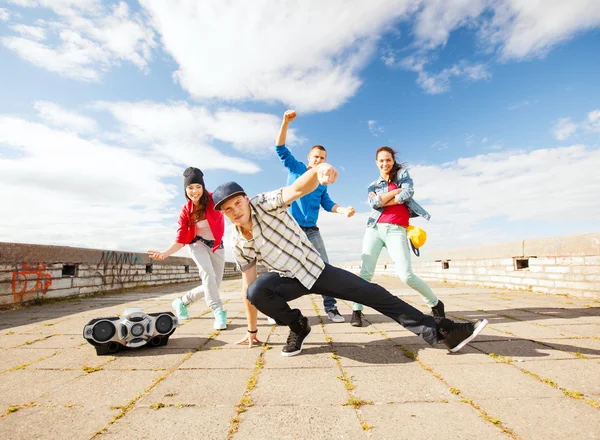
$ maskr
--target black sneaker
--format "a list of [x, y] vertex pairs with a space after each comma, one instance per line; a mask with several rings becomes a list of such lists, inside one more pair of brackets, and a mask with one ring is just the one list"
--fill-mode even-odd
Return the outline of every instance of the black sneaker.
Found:
[[285, 345], [282, 350], [282, 356], [290, 357], [299, 354], [302, 350], [303, 344], [306, 338], [311, 333], [311, 328], [306, 317], [302, 317], [300, 320], [295, 322], [290, 325], [290, 331]]
[[446, 318], [436, 319], [438, 334], [438, 341], [444, 343], [450, 352], [457, 352], [479, 334], [488, 323], [486, 319], [476, 321], [475, 323], [470, 322], [462, 323], [458, 323]]
[[445, 313], [445, 308], [443, 302], [439, 299], [438, 302], [435, 306], [431, 308], [432, 312], [432, 316], [435, 318], [443, 318], [446, 316]]
[[350, 324], [355, 327], [362, 327], [362, 315], [363, 315], [361, 311], [353, 311]]

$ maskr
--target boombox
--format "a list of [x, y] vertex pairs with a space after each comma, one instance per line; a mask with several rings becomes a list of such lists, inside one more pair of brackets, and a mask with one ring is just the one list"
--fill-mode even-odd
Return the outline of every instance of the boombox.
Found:
[[120, 350], [130, 348], [137, 348], [145, 346], [162, 346], [167, 344], [169, 338], [175, 330], [179, 323], [178, 319], [172, 312], [152, 313], [144, 313], [141, 308], [127, 308], [120, 317], [108, 317], [92, 319], [83, 329], [83, 337], [94, 346], [98, 355], [104, 355], [114, 353]]

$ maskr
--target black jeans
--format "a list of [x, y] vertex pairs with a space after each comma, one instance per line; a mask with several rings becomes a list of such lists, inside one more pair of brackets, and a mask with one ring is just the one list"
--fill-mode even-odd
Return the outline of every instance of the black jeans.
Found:
[[397, 322], [408, 330], [421, 337], [432, 346], [437, 342], [437, 329], [434, 319], [408, 304], [377, 284], [368, 282], [348, 271], [326, 264], [325, 269], [310, 290], [305, 287], [295, 278], [282, 277], [277, 273], [270, 272], [261, 275], [248, 287], [247, 298], [258, 310], [282, 324], [289, 325], [302, 317], [300, 310], [289, 308], [288, 302], [310, 293], [317, 293], [366, 305], [389, 317]]

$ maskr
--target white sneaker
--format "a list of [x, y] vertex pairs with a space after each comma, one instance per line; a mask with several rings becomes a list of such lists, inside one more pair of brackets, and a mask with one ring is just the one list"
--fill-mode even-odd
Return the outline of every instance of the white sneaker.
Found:
[[269, 325], [277, 325], [277, 324], [276, 320], [270, 317], [267, 317], [267, 321]]
[[328, 319], [333, 322], [338, 323], [340, 323], [345, 322], [345, 318], [340, 314], [337, 308], [336, 308], [327, 312]]

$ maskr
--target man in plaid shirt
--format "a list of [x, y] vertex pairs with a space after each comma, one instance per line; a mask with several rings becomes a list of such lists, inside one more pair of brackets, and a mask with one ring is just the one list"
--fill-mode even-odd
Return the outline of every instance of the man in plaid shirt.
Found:
[[[458, 323], [446, 318], [428, 316], [416, 309], [377, 284], [368, 282], [352, 273], [325, 263], [298, 224], [286, 209], [293, 201], [311, 192], [320, 184], [333, 184], [337, 178], [337, 171], [330, 164], [322, 163], [311, 168], [290, 185], [275, 191], [260, 194], [250, 199], [241, 186], [234, 182], [229, 182], [217, 187], [213, 193], [215, 209], [220, 210], [236, 227], [233, 238], [234, 256], [242, 272], [242, 292], [245, 299], [248, 324], [248, 334], [241, 342], [247, 341], [250, 347], [256, 342], [260, 342], [257, 337], [257, 310], [290, 328], [288, 339], [282, 350], [282, 356], [294, 356], [301, 352], [303, 344], [311, 329], [307, 319], [298, 309], [290, 309], [288, 302], [310, 293], [317, 293], [366, 305], [393, 319], [408, 330], [422, 337], [430, 346], [442, 341], [451, 352], [458, 351], [478, 334], [487, 324], [487, 319], [474, 322]], [[265, 266], [269, 272], [257, 277], [257, 261]]]

